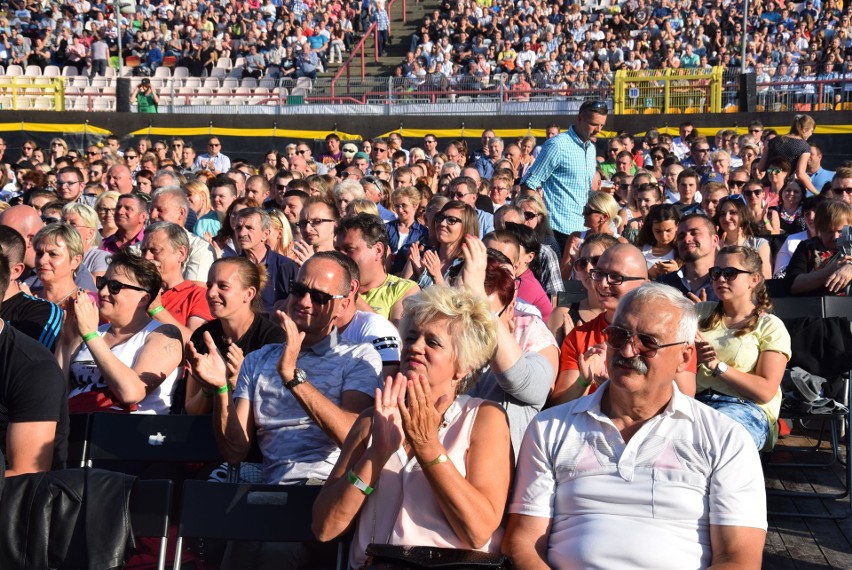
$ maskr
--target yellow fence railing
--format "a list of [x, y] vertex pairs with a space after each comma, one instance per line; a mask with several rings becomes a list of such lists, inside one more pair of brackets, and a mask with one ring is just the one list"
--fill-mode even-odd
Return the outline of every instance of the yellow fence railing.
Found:
[[616, 114], [664, 114], [721, 112], [722, 104], [723, 67], [715, 67], [710, 70], [682, 68], [678, 69], [646, 70], [635, 71], [621, 70], [615, 73], [614, 92], [614, 110]]
[[0, 77], [0, 107], [4, 110], [44, 110], [65, 111], [65, 79], [61, 77], [36, 77], [22, 76], [10, 77]]

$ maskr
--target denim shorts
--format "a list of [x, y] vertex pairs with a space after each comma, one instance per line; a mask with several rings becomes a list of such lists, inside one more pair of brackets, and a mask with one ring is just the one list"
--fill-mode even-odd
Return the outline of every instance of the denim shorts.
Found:
[[745, 428], [754, 441], [758, 450], [762, 450], [768, 439], [770, 427], [767, 416], [761, 408], [752, 401], [709, 391], [705, 391], [695, 395], [697, 400], [715, 409], [733, 420]]

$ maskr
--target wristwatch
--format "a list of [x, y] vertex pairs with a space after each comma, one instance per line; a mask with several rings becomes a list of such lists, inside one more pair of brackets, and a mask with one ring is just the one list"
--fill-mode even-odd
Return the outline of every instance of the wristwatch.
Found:
[[728, 370], [729, 366], [724, 362], [720, 361], [717, 365], [713, 371], [713, 376], [717, 377], [723, 375]]
[[284, 382], [284, 387], [290, 390], [303, 383], [307, 382], [307, 377], [306, 373], [303, 369], [295, 368], [294, 371], [294, 375], [292, 380]]

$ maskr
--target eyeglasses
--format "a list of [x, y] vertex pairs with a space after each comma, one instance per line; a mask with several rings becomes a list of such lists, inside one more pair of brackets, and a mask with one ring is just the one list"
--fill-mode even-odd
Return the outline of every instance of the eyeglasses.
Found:
[[298, 150], [297, 149], [296, 154], [302, 155], [307, 153], [309, 151], [305, 149], [301, 149], [303, 150]]
[[22, 147], [22, 150], [35, 150], [35, 148], [31, 146], [26, 146]]
[[221, 144], [219, 143], [210, 143], [209, 142], [208, 147], [221, 147]]
[[609, 110], [606, 102], [599, 100], [595, 100], [593, 101], [585, 101], [581, 106], [579, 112], [581, 113], [588, 110], [592, 110], [598, 113], [603, 114], [607, 114]]
[[126, 159], [133, 159], [138, 158], [138, 155], [124, 154], [126, 155], [124, 155]]
[[472, 194], [461, 191], [453, 191], [451, 195], [453, 198], [460, 199], [464, 198], [466, 196]]
[[308, 227], [308, 226], [315, 227], [321, 224], [326, 223], [334, 222], [336, 220], [330, 219], [326, 219], [317, 218], [313, 219], [300, 220], [297, 224], [299, 228], [304, 229]]
[[583, 208], [582, 216], [590, 216], [593, 214], [607, 215], [605, 213], [598, 211], [587, 206]]
[[115, 209], [113, 208], [101, 207], [97, 209], [97, 214], [100, 215], [106, 215], [110, 214], [114, 215], [115, 213]]
[[[688, 344], [684, 341], [661, 344], [652, 336], [648, 334], [630, 330], [614, 325], [605, 328], [603, 332], [607, 334], [606, 343], [615, 350], [620, 351], [630, 342], [635, 353], [647, 358], [653, 358], [659, 349], [684, 344]], [[635, 344], [638, 340], [639, 345]]]
[[721, 268], [716, 266], [710, 268], [709, 273], [711, 280], [716, 281], [723, 279], [727, 282], [734, 280], [740, 274], [751, 274], [752, 272], [732, 267]]
[[119, 294], [122, 289], [130, 289], [148, 293], [148, 290], [144, 288], [128, 284], [126, 284], [114, 279], [108, 279], [102, 276], [96, 278], [96, 282], [95, 282], [97, 290], [99, 291], [105, 287], [107, 287], [108, 292], [113, 295]]
[[435, 216], [435, 224], [438, 225], [445, 222], [449, 226], [453, 226], [457, 224], [462, 223], [462, 219], [454, 216], [450, 216], [442, 213], [440, 213]]
[[580, 272], [584, 272], [590, 263], [594, 267], [600, 259], [600, 255], [597, 256], [583, 257], [578, 258], [573, 264], [573, 270]]
[[61, 221], [61, 219], [57, 217], [45, 216], [41, 216], [42, 221], [46, 224], [48, 224], [57, 223]]
[[841, 195], [845, 193], [848, 194], [852, 195], [852, 187], [842, 187], [840, 188], [834, 188], [833, 187], [832, 192], [837, 195]]
[[92, 155], [98, 155], [102, 154], [101, 151], [87, 151], [86, 154], [87, 155], [91, 156]]
[[525, 220], [530, 221], [538, 217], [541, 214], [537, 213], [528, 211], [524, 211], [523, 215], [525, 219]]
[[615, 273], [608, 273], [595, 269], [593, 269], [588, 273], [592, 280], [601, 282], [606, 279], [610, 284], [619, 285], [626, 281], [641, 281], [646, 279], [642, 277], [631, 277], [625, 276]]
[[749, 182], [747, 181], [733, 180], [729, 180], [728, 183], [729, 186], [738, 188], [743, 186]]
[[742, 195], [748, 197], [755, 197], [763, 194], [763, 190], [743, 190], [741, 194]]
[[767, 169], [767, 174], [777, 175], [778, 174], [784, 172], [782, 168], [772, 167]]
[[760, 133], [763, 131], [760, 129], [750, 129], [749, 132], [753, 134]]
[[428, 144], [432, 144], [437, 143], [437, 140], [433, 140], [435, 139], [431, 140], [424, 140], [424, 143]]
[[662, 155], [652, 155], [652, 158], [655, 160], [664, 160], [666, 156]]
[[296, 281], [290, 280], [289, 287], [290, 294], [297, 298], [301, 298], [308, 294], [312, 303], [318, 305], [325, 305], [334, 300], [339, 299], [344, 299], [346, 295], [335, 295], [314, 289]]
[[58, 180], [56, 185], [60, 187], [65, 186], [71, 186], [75, 185], [79, 183], [79, 181], [68, 181], [70, 180], [60, 181]]
[[375, 147], [373, 148], [374, 152], [386, 152], [389, 150], [385, 147]]
[[52, 144], [53, 147], [62, 147], [64, 148], [66, 146], [61, 143], [60, 143], [57, 142]]
[[705, 148], [697, 148], [696, 147], [695, 152], [701, 153], [705, 153], [710, 151], [709, 147]]

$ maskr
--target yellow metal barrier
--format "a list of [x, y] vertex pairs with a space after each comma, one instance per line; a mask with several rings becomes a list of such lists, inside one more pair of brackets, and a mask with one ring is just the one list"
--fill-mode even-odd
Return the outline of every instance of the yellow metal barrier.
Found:
[[715, 67], [710, 71], [698, 69], [673, 69], [636, 71], [630, 70], [620, 70], [615, 73], [614, 94], [614, 114], [659, 114], [682, 113], [721, 113], [721, 98], [724, 67]]
[[[65, 111], [65, 77], [50, 77], [52, 78], [22, 76], [10, 77], [0, 77], [0, 104], [3, 110], [42, 110]], [[35, 80], [43, 81], [49, 78], [49, 82], [35, 84]]]

